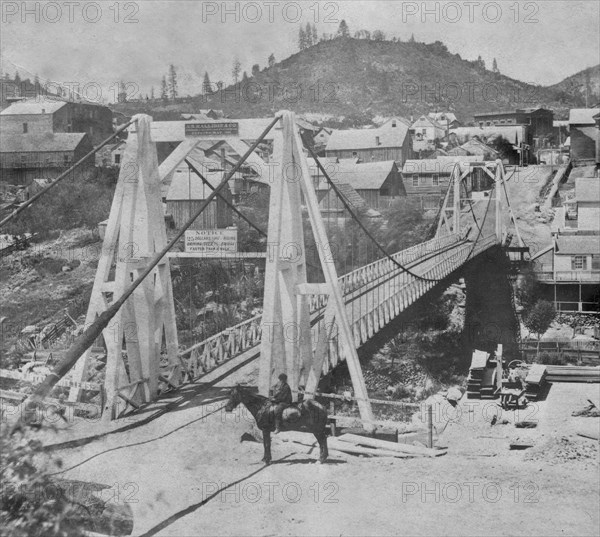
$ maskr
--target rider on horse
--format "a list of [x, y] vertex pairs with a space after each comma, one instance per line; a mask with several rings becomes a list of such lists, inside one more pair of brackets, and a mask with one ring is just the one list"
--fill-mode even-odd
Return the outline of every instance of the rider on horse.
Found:
[[281, 431], [283, 416], [283, 411], [293, 403], [293, 401], [291, 389], [287, 382], [287, 375], [283, 373], [279, 375], [279, 381], [273, 388], [273, 395], [270, 401], [277, 405], [275, 409], [275, 428], [274, 435]]

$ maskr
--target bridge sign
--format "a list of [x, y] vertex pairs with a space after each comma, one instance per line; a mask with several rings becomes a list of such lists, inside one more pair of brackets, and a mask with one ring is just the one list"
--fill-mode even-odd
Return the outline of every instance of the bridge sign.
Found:
[[202, 254], [207, 257], [218, 257], [223, 254], [236, 253], [238, 248], [238, 231], [236, 227], [231, 229], [216, 229], [194, 230], [187, 230], [185, 233], [185, 253], [191, 253]]
[[208, 122], [204, 123], [185, 123], [185, 136], [197, 137], [200, 136], [237, 136], [239, 132], [239, 123], [235, 122]]

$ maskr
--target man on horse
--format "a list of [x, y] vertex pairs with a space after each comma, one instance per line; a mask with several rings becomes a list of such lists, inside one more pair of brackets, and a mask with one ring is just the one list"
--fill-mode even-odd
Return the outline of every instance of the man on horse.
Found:
[[293, 403], [293, 399], [291, 389], [287, 382], [287, 375], [283, 373], [279, 375], [279, 381], [273, 388], [273, 395], [270, 401], [277, 405], [275, 409], [275, 428], [274, 435], [281, 431], [283, 416], [283, 411]]

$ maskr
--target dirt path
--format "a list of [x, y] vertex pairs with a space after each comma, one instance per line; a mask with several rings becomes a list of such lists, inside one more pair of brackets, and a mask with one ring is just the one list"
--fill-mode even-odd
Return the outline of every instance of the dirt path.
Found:
[[[261, 464], [262, 445], [239, 440], [252, 423], [243, 412], [228, 415], [221, 410], [226, 384], [206, 390], [201, 397], [139, 429], [113, 435], [81, 448], [65, 450], [60, 453], [67, 469], [65, 477], [108, 484], [115, 500], [129, 503], [134, 513], [134, 535], [196, 536], [201, 535], [503, 535], [597, 535], [600, 528], [597, 443], [580, 438], [575, 440], [596, 455], [555, 463], [544, 457], [527, 461], [527, 452], [508, 451], [506, 438], [516, 432], [512, 424], [491, 428], [481, 407], [476, 407], [473, 420], [464, 417], [447, 427], [448, 455], [434, 459], [360, 459], [333, 455], [327, 465], [315, 465], [316, 453], [304, 453], [301, 447], [290, 443], [273, 444], [274, 464], [268, 468]], [[558, 389], [556, 402], [551, 395], [539, 412], [540, 420], [553, 413], [553, 405], [578, 407], [585, 394], [574, 399]], [[549, 423], [550, 430], [540, 424], [540, 434], [551, 434], [557, 423]], [[247, 375], [252, 366], [237, 373], [231, 383]], [[478, 436], [499, 436], [498, 440]]]

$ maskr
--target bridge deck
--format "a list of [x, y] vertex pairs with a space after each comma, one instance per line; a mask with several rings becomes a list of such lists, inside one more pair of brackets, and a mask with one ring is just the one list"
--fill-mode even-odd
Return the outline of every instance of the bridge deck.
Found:
[[[461, 240], [455, 236], [436, 238], [394, 254], [395, 260], [419, 276], [438, 281], [424, 281], [404, 272], [388, 259], [382, 259], [351, 272], [338, 279], [346, 301], [348, 317], [353, 330], [356, 348], [364, 343], [443, 279], [459, 268], [469, 260], [498, 243], [495, 234], [478, 239], [476, 246], [471, 241]], [[227, 362], [243, 355], [250, 361], [259, 356], [262, 316], [258, 315], [192, 346], [180, 354], [192, 378], [199, 378]], [[313, 346], [323, 336], [321, 318], [328, 299], [323, 295], [311, 295], [310, 302], [313, 324]], [[339, 353], [336, 330], [329, 342], [329, 359], [324, 365], [324, 374], [344, 358]]]

